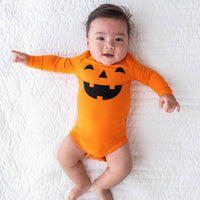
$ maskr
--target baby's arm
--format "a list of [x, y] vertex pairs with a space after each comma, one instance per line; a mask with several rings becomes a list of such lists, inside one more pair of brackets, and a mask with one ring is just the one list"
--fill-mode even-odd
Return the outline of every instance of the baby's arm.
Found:
[[19, 52], [14, 50], [12, 50], [12, 53], [16, 54], [14, 56], [13, 62], [16, 63], [21, 63], [25, 65], [27, 64], [28, 60], [28, 55], [24, 53]]
[[74, 62], [71, 61], [76, 60], [74, 61], [78, 60], [74, 57], [74, 59], [68, 58], [64, 58], [52, 55], [36, 56], [32, 56], [21, 52], [15, 51], [13, 49], [12, 53], [14, 53], [14, 57], [13, 62], [16, 63], [21, 63], [27, 66], [38, 69], [48, 71], [54, 72], [69, 73], [74, 73]]
[[55, 71], [55, 64], [59, 63], [57, 62], [59, 58], [58, 56], [47, 55], [45, 56], [31, 56], [27, 54], [13, 50], [12, 49], [12, 53], [14, 53], [14, 57], [13, 62], [16, 63], [21, 63], [30, 67], [31, 67], [42, 70], [51, 71]]
[[173, 94], [172, 91], [168, 85], [162, 77], [156, 72], [149, 68], [145, 67], [139, 63], [137, 62], [135, 62], [135, 64], [133, 68], [134, 78], [136, 80], [152, 88], [159, 96], [160, 97], [159, 102], [159, 106], [162, 110], [164, 103], [165, 105], [165, 109], [164, 107], [165, 112], [169, 113], [173, 112], [176, 107], [178, 112], [180, 111], [180, 106]]

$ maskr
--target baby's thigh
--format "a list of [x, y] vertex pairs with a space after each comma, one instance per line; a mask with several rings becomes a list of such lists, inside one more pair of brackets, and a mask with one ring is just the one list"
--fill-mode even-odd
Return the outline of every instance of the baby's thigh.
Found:
[[131, 172], [132, 168], [132, 157], [128, 143], [126, 143], [113, 152], [106, 156], [106, 160], [107, 160], [109, 168], [110, 168], [111, 173], [116, 174], [121, 174], [126, 176], [127, 175]]
[[80, 160], [84, 157], [85, 153], [74, 141], [71, 137], [70, 135], [67, 135], [62, 142], [60, 146], [57, 154], [57, 158], [60, 164], [65, 166], [68, 167], [72, 167], [77, 164], [79, 160]]

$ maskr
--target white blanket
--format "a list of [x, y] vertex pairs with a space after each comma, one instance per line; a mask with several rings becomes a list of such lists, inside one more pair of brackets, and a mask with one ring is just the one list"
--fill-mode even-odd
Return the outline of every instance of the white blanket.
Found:
[[[52, 54], [67, 57], [78, 55], [86, 50], [85, 31], [85, 23], [89, 13], [100, 4], [107, 2], [128, 7], [132, 13], [136, 26], [136, 34], [130, 42], [130, 50], [140, 62], [159, 72], [169, 84], [181, 106], [181, 113], [167, 114], [158, 108], [158, 97], [152, 90], [137, 82], [133, 82], [131, 87], [132, 101], [127, 126], [127, 133], [133, 157], [133, 169], [130, 175], [120, 184], [112, 189], [114, 200], [199, 200], [200, 196], [200, 58], [200, 0], [174, 0], [125, 0], [121, 1], [111, 0], [27, 0], [0, 0], [0, 7], [0, 135], [0, 200], [66, 200], [73, 184], [63, 172], [57, 161], [56, 156], [59, 145], [74, 125], [76, 118], [76, 99], [78, 83], [74, 75], [59, 74], [32, 69], [19, 64], [12, 63], [13, 55], [9, 52], [13, 49], [35, 55]], [[84, 164], [92, 181], [98, 177], [106, 168], [106, 163], [84, 158]], [[92, 187], [87, 194], [82, 195], [79, 200], [98, 200]]]

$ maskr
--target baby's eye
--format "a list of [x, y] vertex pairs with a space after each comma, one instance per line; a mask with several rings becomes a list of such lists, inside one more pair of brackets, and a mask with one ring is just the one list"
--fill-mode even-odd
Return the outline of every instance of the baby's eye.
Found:
[[102, 37], [98, 37], [97, 40], [103, 41], [105, 39]]
[[123, 38], [115, 38], [115, 41], [118, 42], [122, 42], [123, 40]]

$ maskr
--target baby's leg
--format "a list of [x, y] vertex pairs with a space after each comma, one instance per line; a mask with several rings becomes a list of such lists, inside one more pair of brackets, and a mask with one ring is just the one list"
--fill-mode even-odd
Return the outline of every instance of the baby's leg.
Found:
[[100, 197], [101, 200], [113, 200], [112, 195], [109, 189], [110, 189], [118, 184], [131, 172], [132, 166], [132, 158], [128, 143], [127, 143], [118, 148], [118, 149], [107, 156], [106, 155], [106, 159], [108, 163], [108, 167], [102, 175], [94, 182], [94, 186], [95, 190]]
[[83, 165], [81, 161], [81, 158], [83, 158], [85, 154], [85, 152], [81, 150], [73, 140], [70, 135], [67, 135], [60, 146], [59, 150], [58, 151], [57, 158], [60, 164], [67, 175], [75, 184], [75, 186], [71, 191], [68, 200], [74, 200], [76, 199], [84, 193], [88, 191], [88, 190], [91, 186], [91, 183], [87, 175]]

